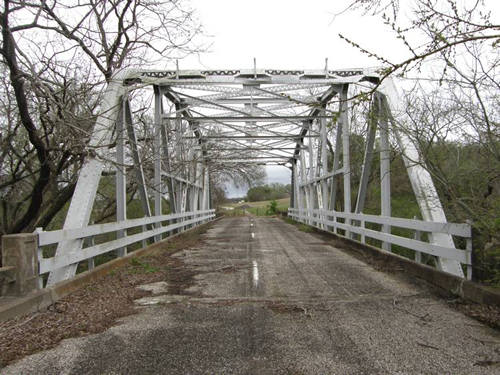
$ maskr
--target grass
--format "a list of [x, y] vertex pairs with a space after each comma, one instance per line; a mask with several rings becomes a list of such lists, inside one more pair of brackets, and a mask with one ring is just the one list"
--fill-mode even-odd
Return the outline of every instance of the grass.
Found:
[[131, 271], [131, 273], [147, 273], [145, 274], [151, 273], [155, 273], [159, 271], [159, 269], [150, 265], [149, 263], [140, 260], [136, 258], [132, 258], [130, 261], [130, 265], [134, 267]]
[[310, 233], [315, 231], [315, 228], [311, 226], [304, 224], [300, 224], [297, 226], [299, 230], [306, 233]]

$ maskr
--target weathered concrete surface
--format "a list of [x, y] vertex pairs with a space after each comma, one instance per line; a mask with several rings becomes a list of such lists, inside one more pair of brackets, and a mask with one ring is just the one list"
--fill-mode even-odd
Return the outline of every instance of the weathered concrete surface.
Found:
[[5, 286], [0, 284], [0, 296], [22, 296], [38, 289], [38, 260], [37, 256], [38, 248], [36, 235], [31, 233], [21, 233], [2, 236], [2, 264], [7, 267], [14, 267], [9, 276], [13, 276], [11, 282], [5, 282]]
[[33, 355], [2, 370], [2, 374], [63, 373], [121, 374], [125, 373], [208, 374], [495, 374], [500, 370], [500, 337], [499, 333], [447, 307], [446, 301], [433, 298], [426, 290], [376, 270], [339, 250], [324, 244], [318, 236], [301, 232], [278, 219], [266, 218], [237, 217], [221, 219], [206, 234], [203, 248], [186, 250], [177, 255], [191, 268], [198, 271], [196, 284], [182, 296], [156, 295], [143, 302], [140, 314], [126, 318], [120, 324], [101, 334], [77, 339], [66, 340], [56, 349]]

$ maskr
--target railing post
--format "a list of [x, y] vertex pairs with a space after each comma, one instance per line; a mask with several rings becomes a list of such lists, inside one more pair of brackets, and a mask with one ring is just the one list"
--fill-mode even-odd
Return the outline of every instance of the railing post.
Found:
[[467, 261], [467, 274], [466, 276], [468, 280], [472, 280], [472, 221], [466, 219], [466, 223], [470, 226], [471, 226], [471, 235], [466, 240]]
[[[41, 247], [39, 246], [37, 246], [37, 257], [38, 263], [39, 265], [40, 260], [44, 258], [43, 251]], [[44, 280], [42, 276], [40, 275], [38, 275], [38, 288], [40, 289], [44, 288]], [[43, 227], [37, 227], [33, 233], [38, 236], [39, 233], [43, 232]], [[38, 245], [38, 240], [37, 243]]]
[[365, 221], [366, 220], [362, 219], [360, 221], [360, 228], [362, 229], [361, 238], [361, 242], [362, 244], [366, 244], [366, 240], [364, 231], [365, 225]]
[[4, 235], [2, 238], [2, 263], [4, 268], [13, 267], [11, 272], [12, 278], [6, 282], [2, 289], [2, 295], [11, 296], [22, 296], [39, 289], [38, 272], [38, 238], [36, 233], [23, 233], [17, 234]]
[[[148, 241], [147, 243], [148, 239], [143, 239], [142, 242], [142, 246], [143, 248], [147, 247]], [[148, 229], [146, 225], [142, 225], [142, 232], [146, 232]]]
[[[95, 268], [95, 264], [94, 257], [92, 257], [87, 260], [88, 264], [88, 270], [91, 270]], [[92, 236], [88, 239], [88, 246], [91, 247], [95, 245], [95, 238], [96, 237]]]
[[[416, 262], [421, 263], [422, 261], [421, 256], [421, 252], [417, 251], [415, 251], [415, 260]], [[421, 232], [418, 230], [416, 230], [414, 235], [414, 239], [418, 241], [422, 240], [421, 239]], [[418, 217], [414, 216], [414, 220], [417, 220], [417, 218]]]
[[467, 268], [467, 278], [468, 280], [472, 280], [472, 240], [471, 238], [467, 238], [466, 242], [467, 258], [467, 263], [468, 261]]

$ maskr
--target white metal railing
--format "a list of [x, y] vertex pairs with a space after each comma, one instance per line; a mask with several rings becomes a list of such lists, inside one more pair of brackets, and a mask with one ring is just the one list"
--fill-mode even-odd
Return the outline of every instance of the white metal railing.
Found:
[[[337, 229], [344, 230], [346, 234], [351, 233], [360, 235], [360, 242], [365, 244], [367, 237], [416, 251], [415, 259], [419, 261], [421, 253], [455, 260], [467, 266], [467, 278], [471, 280], [472, 272], [472, 249], [471, 224], [433, 222], [418, 220], [362, 214], [349, 213], [316, 209], [312, 210], [303, 210], [288, 208], [288, 215], [295, 220], [324, 230], [331, 231], [338, 235]], [[443, 233], [466, 239], [466, 249], [461, 249], [445, 247], [423, 241], [421, 237], [421, 232], [434, 233]], [[386, 225], [399, 228], [412, 230], [416, 233], [413, 239], [371, 229], [365, 227], [367, 223]], [[343, 219], [344, 223], [337, 220]], [[352, 236], [346, 235], [352, 240]]]
[[[90, 225], [82, 228], [68, 229], [64, 229], [52, 231], [37, 231], [39, 251], [38, 258], [40, 275], [60, 268], [86, 260], [92, 259], [96, 256], [104, 254], [124, 247], [140, 241], [159, 236], [177, 229], [205, 222], [215, 217], [215, 209], [198, 211], [139, 218], [110, 223]], [[82, 240], [86, 238], [91, 238], [97, 235], [126, 230], [135, 227], [142, 227], [144, 231], [130, 235], [124, 235], [123, 237], [87, 247], [78, 251], [65, 253], [54, 257], [44, 258], [41, 249], [44, 246], [51, 245], [66, 241], [75, 240]], [[178, 220], [178, 222], [170, 223], [164, 226], [161, 223]], [[150, 228], [144, 229], [149, 224]]]

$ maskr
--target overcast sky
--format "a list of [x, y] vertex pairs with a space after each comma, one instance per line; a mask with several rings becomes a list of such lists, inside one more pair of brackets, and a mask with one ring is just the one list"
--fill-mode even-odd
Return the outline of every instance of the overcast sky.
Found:
[[401, 41], [396, 40], [378, 16], [372, 17], [357, 15], [351, 12], [335, 17], [351, 1], [311, 0], [254, 0], [250, 1], [232, 0], [190, 0], [212, 43], [210, 51], [199, 58], [193, 56], [181, 62], [184, 68], [253, 68], [253, 57], [257, 58], [257, 66], [261, 68], [308, 69], [324, 69], [324, 58], [329, 57], [329, 67], [340, 68], [362, 67], [378, 65], [377, 61], [364, 56], [338, 37], [339, 31], [359, 42], [372, 47], [380, 53], [395, 58], [403, 57]]
[[[327, 57], [329, 69], [344, 68], [370, 67], [381, 65], [374, 59], [364, 55], [337, 36], [341, 33], [362, 46], [394, 61], [401, 60], [409, 55], [404, 46], [381, 20], [380, 16], [363, 16], [359, 13], [349, 12], [336, 16], [353, 0], [253, 0], [249, 1], [235, 0], [191, 0], [211, 45], [209, 51], [199, 56], [192, 56], [180, 61], [180, 69], [213, 69], [222, 68], [249, 69], [253, 68], [253, 57], [257, 59], [257, 68], [288, 69], [323, 69]], [[283, 167], [268, 168], [267, 169], [269, 182], [290, 183], [289, 171]], [[498, 16], [500, 5], [500, 0], [485, 0]], [[232, 186], [229, 190], [230, 196], [241, 196], [245, 194], [245, 190], [236, 191]]]
[[[333, 16], [345, 8], [347, 1], [315, 0], [254, 0], [250, 1], [226, 0], [191, 0], [211, 44], [208, 52], [199, 56], [192, 56], [180, 62], [180, 69], [211, 69], [222, 68], [249, 69], [253, 67], [253, 57], [257, 59], [257, 68], [294, 69], [324, 69], [326, 57], [331, 69], [340, 68], [363, 67], [378, 65], [376, 61], [362, 55], [337, 36], [339, 32], [397, 58], [398, 43], [387, 30], [378, 17], [364, 17], [352, 15]], [[290, 172], [288, 168], [275, 166], [266, 168], [269, 182], [290, 183]], [[232, 197], [246, 195], [246, 190], [228, 186], [228, 195]]]

